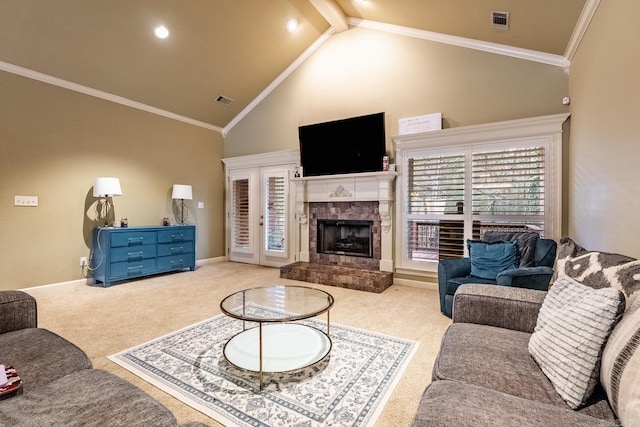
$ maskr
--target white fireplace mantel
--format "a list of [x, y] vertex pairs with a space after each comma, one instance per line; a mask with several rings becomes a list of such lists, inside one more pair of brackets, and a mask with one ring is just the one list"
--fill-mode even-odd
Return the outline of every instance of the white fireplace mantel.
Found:
[[299, 256], [300, 261], [308, 262], [310, 257], [309, 251], [308, 202], [346, 202], [375, 201], [379, 202], [379, 211], [381, 219], [381, 251], [380, 270], [393, 272], [393, 217], [394, 183], [397, 173], [389, 171], [383, 172], [374, 172], [293, 178], [292, 182], [296, 185], [296, 213], [298, 218], [300, 241], [301, 246]]

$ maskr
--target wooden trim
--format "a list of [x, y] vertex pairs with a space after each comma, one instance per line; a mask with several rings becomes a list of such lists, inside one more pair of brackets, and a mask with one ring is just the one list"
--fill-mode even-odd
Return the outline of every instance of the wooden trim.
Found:
[[0, 70], [4, 71], [49, 84], [112, 102], [175, 120], [207, 129], [222, 133], [223, 129], [217, 126], [187, 117], [158, 108], [122, 97], [109, 93], [59, 78], [5, 62], [0, 61]]
[[400, 26], [373, 21], [364, 20], [350, 17], [348, 21], [351, 26], [376, 30], [411, 37], [467, 48], [503, 55], [565, 68], [569, 67], [569, 61], [563, 56], [526, 49], [483, 41], [422, 30]]

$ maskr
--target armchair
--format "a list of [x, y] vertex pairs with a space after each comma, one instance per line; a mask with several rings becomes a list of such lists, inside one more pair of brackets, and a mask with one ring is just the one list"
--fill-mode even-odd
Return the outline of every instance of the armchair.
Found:
[[[553, 239], [536, 239], [532, 266], [509, 269], [498, 274], [495, 280], [471, 276], [471, 258], [462, 258], [439, 261], [438, 272], [438, 283], [441, 312], [451, 319], [454, 294], [460, 285], [473, 283], [486, 284], [542, 290], [547, 290], [552, 277], [557, 245]], [[509, 237], [516, 239], [515, 233]], [[502, 233], [503, 238], [506, 233]]]

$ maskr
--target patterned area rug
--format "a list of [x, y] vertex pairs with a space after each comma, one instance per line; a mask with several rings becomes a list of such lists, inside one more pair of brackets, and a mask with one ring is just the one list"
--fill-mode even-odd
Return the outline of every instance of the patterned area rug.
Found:
[[[418, 347], [416, 342], [339, 325], [332, 323], [330, 333], [332, 348], [328, 357], [309, 368], [280, 374], [265, 374], [261, 391], [258, 375], [236, 369], [226, 361], [222, 354], [224, 344], [233, 336], [242, 330], [242, 322], [220, 314], [213, 318], [109, 357], [109, 359], [182, 401], [227, 426], [292, 426], [301, 427], [324, 426], [373, 426], [398, 381]], [[299, 322], [326, 331], [326, 322], [311, 319]]]

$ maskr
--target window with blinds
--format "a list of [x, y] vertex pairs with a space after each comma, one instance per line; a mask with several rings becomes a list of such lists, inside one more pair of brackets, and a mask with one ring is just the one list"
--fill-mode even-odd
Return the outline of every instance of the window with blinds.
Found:
[[406, 208], [405, 219], [407, 237], [406, 258], [411, 261], [434, 261], [464, 256], [465, 239], [481, 239], [486, 230], [517, 231], [538, 231], [542, 236], [544, 232], [545, 200], [545, 149], [541, 147], [513, 148], [491, 151], [476, 151], [471, 147], [461, 149], [461, 153], [408, 157], [407, 162]]
[[465, 155], [450, 155], [448, 156], [430, 156], [414, 158], [410, 158], [408, 164], [407, 210], [408, 258], [414, 260], [435, 260], [460, 256], [460, 250], [465, 251], [462, 245], [464, 230], [463, 212], [465, 191]]
[[250, 226], [249, 203], [249, 179], [239, 179], [233, 180], [232, 187], [232, 225], [231, 230], [232, 246], [235, 248], [241, 248], [248, 249], [250, 246]]
[[474, 219], [474, 238], [481, 239], [484, 233], [489, 230], [512, 231], [536, 231], [542, 235], [544, 234], [545, 197], [545, 152], [543, 147], [528, 147], [472, 153], [472, 203]]
[[286, 216], [287, 212], [286, 199], [287, 192], [285, 176], [269, 176], [265, 177], [265, 183], [264, 187], [265, 195], [264, 199], [265, 203], [264, 209], [265, 215], [264, 219], [265, 231], [265, 249], [271, 251], [284, 252], [286, 240]]

